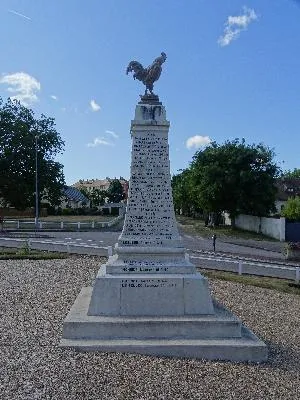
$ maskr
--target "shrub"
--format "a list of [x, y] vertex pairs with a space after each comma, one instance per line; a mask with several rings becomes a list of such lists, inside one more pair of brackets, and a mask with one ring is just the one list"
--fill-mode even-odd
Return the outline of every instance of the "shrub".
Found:
[[300, 221], [300, 197], [296, 196], [298, 197], [293, 198], [289, 198], [281, 213], [281, 215], [291, 220], [295, 220]]
[[111, 210], [111, 215], [118, 216], [119, 214], [119, 208], [117, 207], [112, 207]]
[[66, 216], [70, 215], [74, 215], [74, 211], [72, 209], [68, 208], [64, 208], [63, 210], [62, 208], [62, 215]]

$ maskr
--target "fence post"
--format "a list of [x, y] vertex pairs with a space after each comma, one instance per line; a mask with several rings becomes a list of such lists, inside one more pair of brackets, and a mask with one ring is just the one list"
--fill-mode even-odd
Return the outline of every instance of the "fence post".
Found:
[[239, 261], [238, 264], [238, 275], [242, 275], [242, 268], [243, 266], [242, 261]]
[[108, 246], [107, 250], [108, 248], [108, 257], [112, 256], [113, 254], [113, 250], [112, 246]]
[[95, 221], [92, 221], [92, 227], [94, 230], [95, 226]]
[[280, 234], [279, 232], [280, 237], [280, 241], [285, 241], [286, 237], [286, 221], [285, 217], [281, 217], [280, 220]]
[[80, 222], [78, 222], [77, 226], [78, 224], [78, 230], [80, 230]]
[[20, 222], [21, 221], [17, 220], [17, 229], [20, 229]]
[[61, 229], [65, 228], [64, 227], [64, 222], [62, 220], [60, 224]]
[[300, 276], [300, 268], [298, 267], [295, 268], [296, 272], [295, 283], [299, 284]]

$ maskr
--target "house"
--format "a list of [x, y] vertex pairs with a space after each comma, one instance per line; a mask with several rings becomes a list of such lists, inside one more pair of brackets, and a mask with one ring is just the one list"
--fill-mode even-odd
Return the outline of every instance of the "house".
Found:
[[[92, 179], [82, 180], [82, 179], [70, 186], [79, 189], [85, 188], [88, 192], [92, 191], [96, 189], [105, 191], [109, 189], [110, 184], [113, 179], [108, 177], [104, 178], [106, 179]], [[127, 180], [125, 180], [122, 176], [118, 179], [123, 187], [123, 191], [125, 195], [125, 199], [127, 199], [128, 195], [128, 190], [129, 184]], [[113, 178], [116, 179], [118, 178]]]
[[276, 210], [279, 215], [284, 206], [289, 198], [293, 198], [297, 196], [300, 196], [300, 178], [281, 178], [277, 181], [276, 185], [277, 189], [277, 194], [275, 204]]

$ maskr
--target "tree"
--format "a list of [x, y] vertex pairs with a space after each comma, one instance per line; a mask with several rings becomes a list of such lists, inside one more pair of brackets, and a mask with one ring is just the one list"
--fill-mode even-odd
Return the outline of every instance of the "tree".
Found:
[[0, 195], [6, 203], [19, 209], [23, 209], [35, 204], [35, 177], [36, 145], [37, 142], [38, 184], [39, 201], [43, 196], [53, 205], [57, 205], [60, 203], [61, 191], [64, 184], [63, 165], [54, 161], [54, 157], [62, 151], [64, 144], [55, 128], [55, 123], [53, 118], [47, 118], [44, 114], [39, 118], [35, 118], [34, 112], [22, 105], [18, 101], [9, 99], [5, 104], [0, 97]]
[[181, 213], [187, 216], [192, 216], [197, 209], [197, 194], [194, 190], [193, 184], [191, 180], [191, 172], [189, 169], [185, 169], [179, 174], [173, 176], [171, 183], [172, 185], [173, 199], [175, 211], [179, 214]]
[[289, 198], [286, 203], [281, 213], [281, 215], [291, 220], [295, 220], [300, 221], [300, 197], [296, 196], [295, 198]]
[[86, 197], [90, 200], [91, 200], [90, 196], [90, 192], [89, 189], [88, 191], [86, 187], [82, 186], [77, 189]]
[[300, 169], [298, 168], [294, 168], [294, 170], [289, 170], [285, 171], [282, 175], [282, 178], [288, 179], [292, 179], [297, 178], [295, 179], [300, 179]]
[[90, 199], [92, 203], [93, 206], [100, 206], [104, 204], [105, 203], [105, 199], [109, 196], [108, 195], [107, 191], [95, 188], [90, 193]]
[[280, 170], [273, 161], [274, 154], [272, 150], [262, 144], [254, 145], [246, 145], [245, 140], [236, 139], [232, 141], [227, 141], [222, 145], [213, 142], [203, 150], [198, 151], [194, 156], [191, 165], [191, 170], [193, 186], [197, 192], [197, 197], [198, 205], [208, 212], [213, 212], [218, 213], [225, 210], [229, 213], [233, 226], [235, 217], [240, 213], [244, 213], [261, 216], [265, 215], [274, 210], [275, 197], [276, 193], [275, 182]]
[[107, 196], [109, 200], [110, 203], [118, 203], [125, 198], [122, 185], [118, 179], [113, 179], [110, 183], [110, 185], [107, 191]]

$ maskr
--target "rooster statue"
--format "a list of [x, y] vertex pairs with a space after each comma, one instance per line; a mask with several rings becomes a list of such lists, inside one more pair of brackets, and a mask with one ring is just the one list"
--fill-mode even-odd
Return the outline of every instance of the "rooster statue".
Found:
[[154, 82], [158, 80], [161, 74], [162, 70], [162, 65], [166, 60], [167, 56], [163, 51], [160, 56], [154, 60], [152, 64], [149, 67], [145, 68], [137, 61], [131, 61], [127, 67], [126, 74], [130, 72], [134, 72], [133, 78], [143, 82], [142, 83], [146, 86], [145, 96], [149, 95], [148, 92], [149, 91], [151, 95], [155, 96], [153, 92], [153, 86]]

